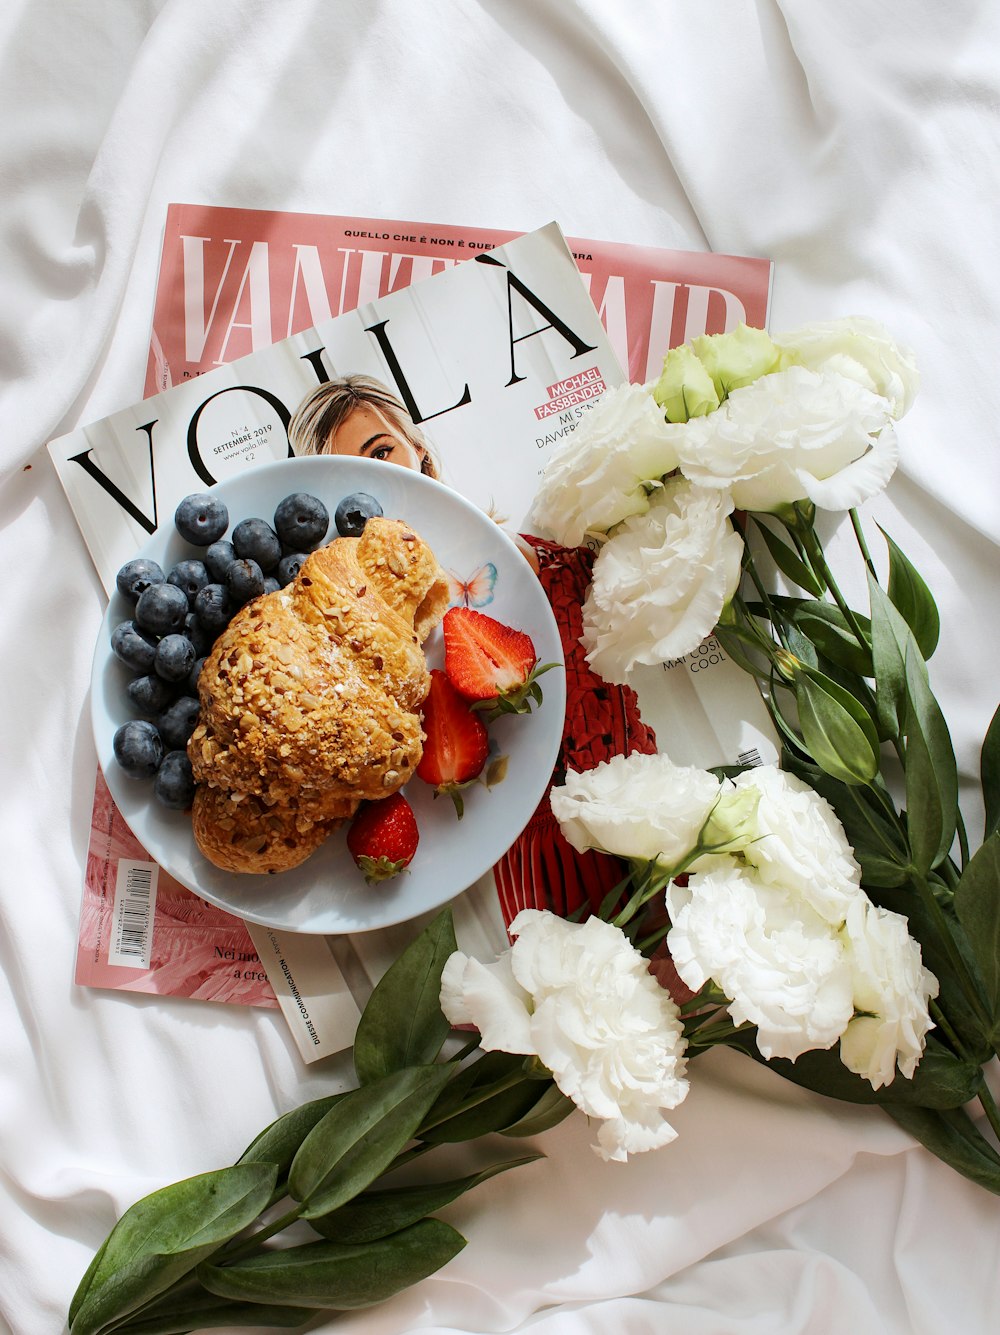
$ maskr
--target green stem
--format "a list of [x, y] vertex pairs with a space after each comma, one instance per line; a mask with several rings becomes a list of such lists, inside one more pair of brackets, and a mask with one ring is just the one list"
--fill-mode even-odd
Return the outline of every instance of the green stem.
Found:
[[253, 1254], [259, 1249], [259, 1245], [299, 1219], [305, 1203], [299, 1203], [245, 1239], [230, 1250], [230, 1244], [226, 1244], [210, 1257], [210, 1261], [228, 1264]]
[[773, 604], [770, 593], [765, 586], [758, 573], [744, 527], [734, 520], [734, 524], [744, 541], [745, 552], [744, 567], [755, 587], [767, 612], [769, 622], [776, 632], [782, 646], [787, 652], [788, 644], [782, 620], [780, 614]]
[[937, 1028], [943, 1033], [950, 1043], [958, 1057], [971, 1060], [963, 1042], [952, 1026], [945, 1013], [938, 1002], [932, 999], [928, 1005], [929, 1013]]
[[636, 892], [614, 918], [610, 920], [611, 924], [622, 929], [651, 898], [665, 888], [672, 876], [680, 873], [676, 871], [666, 874], [656, 862], [651, 861], [637, 883]]
[[850, 606], [842, 593], [830, 568], [820, 539], [813, 526], [806, 523], [800, 519], [798, 530], [814, 571], [825, 585], [853, 631], [860, 644], [866, 644], [866, 637], [854, 611]]
[[853, 507], [849, 512], [854, 532], [865, 563], [877, 582], [877, 573], [866, 540], [857, 511]]

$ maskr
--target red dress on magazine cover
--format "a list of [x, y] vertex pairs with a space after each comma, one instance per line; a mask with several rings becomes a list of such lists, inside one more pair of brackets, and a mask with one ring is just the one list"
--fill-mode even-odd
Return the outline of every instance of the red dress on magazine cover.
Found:
[[[551, 783], [560, 784], [567, 770], [585, 771], [618, 754], [657, 752], [655, 732], [641, 720], [636, 695], [630, 688], [608, 684], [588, 667], [580, 640], [582, 632], [582, 607], [591, 578], [594, 553], [585, 548], [568, 549], [527, 534], [521, 537], [534, 549], [540, 581], [555, 614], [565, 660], [567, 702], [563, 736]], [[523, 831], [494, 869], [502, 912], [507, 926], [522, 908], [546, 908], [564, 917], [586, 902], [593, 911], [628, 870], [621, 860], [592, 850], [579, 854], [561, 833], [546, 793]]]

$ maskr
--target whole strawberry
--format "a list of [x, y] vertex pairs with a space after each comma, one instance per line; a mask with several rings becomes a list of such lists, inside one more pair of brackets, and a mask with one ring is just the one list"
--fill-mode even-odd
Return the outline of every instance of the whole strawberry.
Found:
[[454, 607], [445, 614], [442, 625], [445, 648], [445, 670], [449, 679], [462, 696], [474, 702], [474, 708], [487, 711], [488, 720], [506, 713], [527, 713], [543, 699], [537, 678], [556, 664], [550, 663], [538, 666], [534, 644], [527, 633], [470, 608]]
[[472, 711], [468, 701], [459, 694], [445, 673], [438, 668], [431, 671], [430, 689], [423, 706], [423, 720], [426, 737], [422, 757], [416, 769], [417, 776], [434, 787], [437, 794], [446, 793], [453, 799], [459, 818], [463, 816], [464, 808], [461, 789], [478, 779], [485, 766], [489, 750], [489, 741], [486, 727], [481, 717]]
[[410, 864], [417, 848], [419, 836], [416, 820], [411, 807], [402, 793], [397, 792], [386, 799], [362, 803], [348, 831], [347, 846], [356, 863], [368, 882], [373, 884], [394, 877]]

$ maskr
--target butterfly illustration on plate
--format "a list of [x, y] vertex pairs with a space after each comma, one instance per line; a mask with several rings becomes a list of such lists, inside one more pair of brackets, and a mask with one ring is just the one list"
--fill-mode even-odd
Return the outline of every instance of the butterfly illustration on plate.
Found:
[[493, 601], [495, 584], [497, 579], [497, 568], [493, 562], [486, 562], [467, 578], [463, 579], [453, 571], [447, 571], [452, 606], [462, 605], [476, 609], [484, 607]]

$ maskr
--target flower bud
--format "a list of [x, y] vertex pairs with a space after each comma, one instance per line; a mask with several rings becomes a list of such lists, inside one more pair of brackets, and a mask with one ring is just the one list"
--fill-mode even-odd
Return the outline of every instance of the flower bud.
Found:
[[728, 333], [716, 335], [703, 335], [692, 340], [692, 348], [713, 382], [720, 401], [735, 389], [751, 384], [759, 378], [778, 369], [780, 361], [780, 350], [765, 331], [741, 324]]
[[668, 422], [683, 423], [694, 417], [705, 416], [719, 407], [720, 399], [712, 379], [690, 346], [685, 344], [672, 348], [665, 358], [662, 372], [652, 391], [654, 400], [662, 407]]
[[724, 784], [719, 797], [701, 832], [700, 841], [706, 850], [736, 852], [758, 836], [757, 811], [760, 799], [760, 792], [752, 788], [737, 788], [730, 784]]

